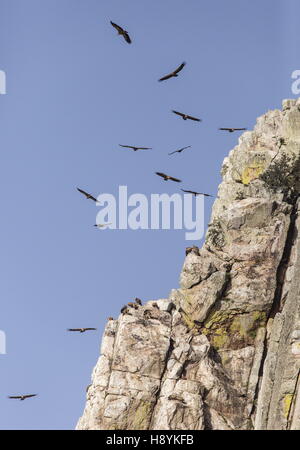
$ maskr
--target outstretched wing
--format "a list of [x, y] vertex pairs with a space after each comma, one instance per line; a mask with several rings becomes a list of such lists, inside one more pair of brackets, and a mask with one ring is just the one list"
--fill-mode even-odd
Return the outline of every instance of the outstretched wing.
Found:
[[171, 73], [167, 75], [165, 76], [164, 76], [157, 81], [161, 81], [159, 82], [164, 81], [172, 77], [174, 75]]
[[77, 187], [77, 190], [81, 193], [86, 196], [89, 196], [89, 194], [83, 190]]
[[145, 147], [137, 147], [138, 150], [148, 150], [153, 148]]
[[202, 120], [198, 118], [188, 115], [187, 114], [187, 118], [191, 120], [201, 122]]
[[98, 330], [95, 328], [84, 328], [84, 331], [94, 330]]
[[132, 146], [119, 144], [119, 146], [123, 147], [124, 148], [128, 148], [132, 149], [136, 148]]
[[167, 175], [163, 173], [158, 172], [154, 172], [159, 176], [165, 178], [167, 177]]
[[174, 177], [171, 177], [170, 175], [169, 179], [175, 182], [181, 182], [181, 180]]
[[9, 399], [20, 399], [23, 397], [21, 396], [8, 396]]
[[123, 33], [124, 33], [124, 32], [123, 28], [118, 25], [117, 24], [112, 22], [111, 20], [110, 22], [111, 24], [118, 32]]
[[173, 110], [172, 111], [172, 112], [182, 117], [186, 116], [182, 113], [174, 110]]
[[197, 194], [196, 192], [188, 190], [181, 189], [181, 191], [186, 192], [184, 193]]
[[24, 395], [23, 398], [26, 399], [24, 398], [29, 398], [37, 396], [37, 394], [27, 394], [29, 395]]
[[66, 331], [75, 331], [73, 332], [77, 331], [81, 331], [81, 329], [79, 328], [75, 328], [77, 329], [69, 329]]
[[184, 61], [174, 72], [174, 74], [176, 74], [180, 72], [184, 67], [186, 64]]
[[128, 33], [128, 32], [125, 31], [122, 33], [124, 38], [127, 43], [131, 44], [132, 42], [130, 37]]

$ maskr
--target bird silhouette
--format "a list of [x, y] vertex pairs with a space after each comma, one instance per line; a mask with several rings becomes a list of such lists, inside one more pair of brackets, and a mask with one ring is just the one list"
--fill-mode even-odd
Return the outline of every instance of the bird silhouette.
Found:
[[199, 195], [201, 195], [209, 197], [213, 197], [212, 195], [204, 193], [196, 192], [197, 191], [187, 190], [181, 189], [183, 192], [192, 194], [196, 196]]
[[81, 189], [77, 187], [77, 190], [81, 193], [88, 199], [90, 199], [96, 202], [97, 202], [97, 199], [90, 194]]
[[174, 151], [170, 153], [167, 154], [172, 155], [176, 153], [180, 153], [186, 149], [191, 148], [191, 146], [188, 146], [181, 148]]
[[122, 35], [127, 43], [130, 44], [132, 43], [131, 39], [127, 31], [122, 28], [122, 27], [111, 21], [110, 20], [111, 25], [117, 30], [119, 35]]
[[173, 110], [172, 111], [173, 113], [177, 115], [182, 117], [184, 121], [185, 120], [190, 120], [194, 121], [201, 122], [202, 120], [193, 116], [186, 114]]
[[7, 398], [12, 399], [18, 399], [22, 401], [28, 398], [34, 397], [38, 395], [36, 394], [26, 394], [26, 395], [10, 396]]
[[124, 148], [128, 148], [134, 150], [132, 151], [145, 150], [149, 150], [153, 148], [145, 147], [140, 147], [136, 146], [124, 145], [120, 144], [118, 145]]
[[158, 176], [162, 177], [166, 181], [170, 180], [176, 182], [180, 182], [182, 181], [178, 179], [163, 173], [159, 172], [155, 172]]
[[232, 133], [236, 131], [244, 131], [248, 129], [246, 128], [219, 128], [219, 130], [231, 132], [229, 133]]
[[78, 332], [83, 333], [90, 330], [98, 330], [95, 328], [71, 328], [73, 329], [69, 329], [66, 331], [74, 332]]
[[166, 80], [167, 80], [173, 77], [178, 77], [178, 73], [183, 69], [186, 64], [184, 61], [179, 67], [172, 72], [164, 76], [157, 81], [161, 81], [159, 82]]

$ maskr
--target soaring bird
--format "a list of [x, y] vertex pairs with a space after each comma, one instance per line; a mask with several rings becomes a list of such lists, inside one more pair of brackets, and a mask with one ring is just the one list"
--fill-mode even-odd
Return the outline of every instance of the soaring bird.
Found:
[[78, 332], [83, 333], [90, 330], [98, 330], [95, 328], [77, 328], [73, 329], [69, 329], [66, 331]]
[[172, 110], [173, 113], [182, 117], [184, 119], [182, 120], [187, 120], [187, 119], [199, 122], [203, 121], [202, 120], [198, 118], [182, 113], [174, 110]]
[[182, 181], [178, 179], [171, 176], [167, 175], [163, 173], [157, 172], [155, 172], [157, 175], [163, 178], [164, 178], [165, 181], [172, 180], [170, 181], [180, 182]]
[[125, 30], [120, 26], [116, 24], [111, 21], [110, 20], [111, 25], [118, 31], [118, 34], [123, 36], [125, 40], [128, 44], [131, 44], [131, 39], [127, 31]]
[[18, 399], [22, 401], [28, 398], [34, 397], [38, 395], [36, 394], [26, 394], [26, 395], [10, 396], [7, 398], [12, 399]]
[[244, 131], [248, 129], [246, 128], [219, 128], [219, 130], [231, 132], [229, 133], [232, 133], [236, 131]]
[[167, 154], [172, 155], [176, 153], [180, 153], [186, 149], [191, 148], [191, 146], [188, 146], [181, 148], [170, 153]]
[[100, 228], [104, 228], [112, 224], [110, 223], [106, 223], [102, 224], [95, 224], [94, 227]]
[[165, 76], [164, 76], [157, 81], [163, 81], [169, 79], [173, 77], [178, 77], [178, 73], [183, 69], [186, 64], [184, 61], [177, 69]]
[[84, 196], [88, 199], [94, 200], [93, 201], [97, 202], [97, 199], [90, 194], [79, 188], [77, 188], [78, 191], [84, 195], [86, 195]]
[[181, 189], [183, 192], [188, 193], [195, 195], [195, 196], [200, 195], [211, 197], [213, 197], [212, 195], [204, 193], [202, 193], [194, 191]]
[[153, 148], [145, 147], [131, 146], [127, 145], [123, 145], [119, 144], [119, 146], [126, 148], [129, 148], [133, 150], [133, 151], [144, 150], [148, 150]]

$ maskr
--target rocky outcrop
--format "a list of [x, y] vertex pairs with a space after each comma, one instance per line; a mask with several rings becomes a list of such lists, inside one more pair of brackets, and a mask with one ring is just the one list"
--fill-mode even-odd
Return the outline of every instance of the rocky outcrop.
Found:
[[100, 357], [92, 376], [92, 383], [88, 390], [86, 408], [76, 428], [81, 429], [123, 429], [190, 430], [213, 429], [300, 429], [300, 237], [299, 197], [300, 189], [300, 100], [284, 100], [282, 110], [270, 111], [259, 119], [253, 131], [245, 132], [223, 163], [222, 171], [223, 179], [214, 206], [203, 249], [188, 249], [180, 279], [180, 288], [172, 291], [169, 298], [147, 303], [137, 309], [130, 307], [116, 320], [109, 321], [104, 332]]

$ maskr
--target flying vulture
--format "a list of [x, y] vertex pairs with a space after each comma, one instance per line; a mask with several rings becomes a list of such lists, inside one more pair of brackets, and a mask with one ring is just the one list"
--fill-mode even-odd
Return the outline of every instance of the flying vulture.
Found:
[[66, 331], [78, 332], [83, 333], [90, 330], [98, 330], [95, 328], [77, 328], [73, 329], [69, 329]]
[[182, 113], [174, 110], [172, 110], [173, 113], [182, 117], [184, 119], [182, 120], [187, 120], [187, 119], [199, 122], [203, 121], [202, 120], [198, 118]]
[[231, 132], [229, 133], [232, 133], [236, 131], [244, 131], [248, 129], [246, 128], [219, 128], [219, 130]]
[[183, 192], [192, 194], [196, 196], [199, 195], [201, 195], [209, 197], [213, 197], [212, 195], [204, 193], [202, 193], [194, 191], [181, 189]]
[[165, 173], [156, 172], [157, 175], [163, 178], [164, 178], [165, 181], [172, 180], [170, 181], [180, 182], [182, 181], [178, 179], [168, 175], [164, 174]]
[[90, 194], [79, 188], [76, 189], [81, 193], [88, 199], [90, 199], [96, 202], [97, 202], [97, 199]]
[[123, 36], [125, 40], [128, 44], [132, 44], [130, 43], [132, 42], [128, 33], [128, 32], [118, 25], [110, 21], [111, 25], [118, 31], [118, 34]]
[[190, 148], [192, 146], [187, 146], [182, 148], [181, 148], [170, 153], [168, 154], [171, 155], [172, 155], [176, 153], [180, 153], [186, 149]]
[[133, 151], [144, 150], [148, 150], [153, 148], [145, 147], [139, 147], [135, 146], [123, 145], [120, 144], [118, 145], [124, 148], [129, 148], [133, 150]]
[[7, 397], [10, 399], [18, 399], [22, 401], [28, 398], [34, 397], [38, 395], [36, 394], [27, 394], [27, 395], [11, 396]]
[[159, 79], [158, 81], [160, 81], [160, 82], [171, 78], [174, 77], [178, 77], [178, 73], [183, 69], [186, 64], [184, 61], [177, 69], [165, 76]]
[[106, 223], [102, 224], [95, 224], [94, 227], [103, 228], [107, 227], [108, 226], [112, 224], [110, 223]]

